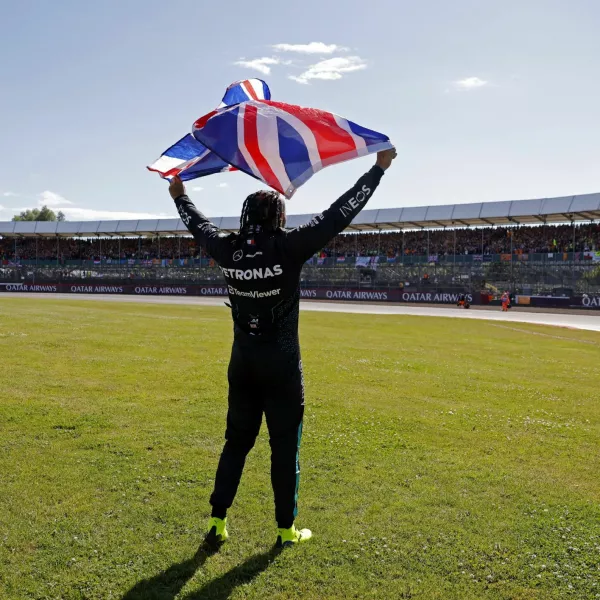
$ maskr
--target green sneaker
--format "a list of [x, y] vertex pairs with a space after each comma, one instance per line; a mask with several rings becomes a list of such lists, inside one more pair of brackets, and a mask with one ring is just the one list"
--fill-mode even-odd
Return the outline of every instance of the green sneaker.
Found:
[[309, 540], [312, 536], [312, 532], [308, 529], [297, 530], [293, 524], [292, 527], [288, 529], [279, 528], [277, 540], [276, 547], [281, 548], [291, 547], [295, 545]]
[[208, 532], [205, 537], [205, 543], [213, 547], [218, 547], [224, 543], [228, 539], [229, 535], [225, 525], [228, 518], [222, 519], [211, 517], [209, 521]]

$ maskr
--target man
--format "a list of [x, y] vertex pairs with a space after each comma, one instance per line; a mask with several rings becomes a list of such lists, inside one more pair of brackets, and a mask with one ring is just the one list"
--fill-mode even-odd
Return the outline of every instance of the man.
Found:
[[247, 455], [254, 445], [264, 412], [269, 432], [271, 451], [271, 478], [275, 500], [275, 514], [278, 527], [277, 547], [287, 547], [311, 538], [311, 530], [295, 528], [299, 479], [299, 453], [304, 407], [304, 387], [298, 333], [300, 272], [305, 262], [350, 224], [372, 195], [397, 153], [393, 149], [378, 153], [376, 165], [326, 211], [304, 226], [285, 231], [285, 205], [278, 193], [271, 191], [261, 191], [248, 196], [243, 206], [238, 234], [225, 235], [198, 211], [186, 195], [182, 181], [176, 176], [171, 182], [169, 190], [184, 223], [197, 241], [220, 267], [227, 283], [234, 327], [234, 340], [228, 372], [229, 387], [226, 441], [219, 463], [213, 492], [210, 499], [212, 510], [206, 542], [217, 547], [227, 539], [226, 514], [235, 497]]

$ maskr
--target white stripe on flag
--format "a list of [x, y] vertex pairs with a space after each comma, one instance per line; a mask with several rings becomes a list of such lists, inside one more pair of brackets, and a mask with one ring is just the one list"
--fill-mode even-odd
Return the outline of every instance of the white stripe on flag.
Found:
[[[187, 161], [181, 161], [181, 159], [175, 159], [172, 157], [164, 156], [149, 167], [152, 170], [163, 174], [175, 168], [179, 170], [180, 173], [188, 169], [207, 156], [211, 151], [207, 149], [200, 155]], [[176, 161], [169, 166], [169, 161]], [[163, 161], [164, 159], [169, 159]]]
[[268, 163], [279, 182], [281, 190], [286, 191], [291, 183], [280, 155], [279, 139], [276, 116], [269, 111], [268, 113], [257, 112], [257, 135], [260, 152]]
[[259, 179], [264, 180], [254, 161], [247, 149], [245, 143], [245, 138], [244, 134], [245, 124], [244, 118], [245, 112], [245, 106], [243, 102], [239, 107], [237, 126], [237, 142], [241, 153], [253, 174]]
[[352, 138], [356, 146], [357, 154], [358, 157], [366, 156], [369, 152], [365, 141], [362, 137], [355, 134], [352, 131], [347, 120], [337, 115], [333, 114], [335, 120], [338, 126], [349, 134]]
[[[278, 117], [285, 121], [296, 130], [301, 137], [306, 146], [314, 174], [323, 168], [315, 137], [310, 128], [295, 116], [282, 109], [271, 107], [270, 110], [275, 110]], [[260, 110], [260, 106], [265, 106], [261, 103], [254, 103]]]
[[207, 149], [199, 156], [188, 161], [183, 165], [179, 167], [180, 173], [184, 172], [193, 166], [201, 160], [211, 153], [211, 151]]
[[175, 168], [179, 168], [183, 165], [185, 165], [188, 161], [173, 157], [167, 156], [162, 156], [148, 167], [148, 168], [160, 173], [164, 173], [169, 171]]
[[245, 81], [241, 83], [240, 86], [242, 90], [246, 95], [248, 100], [252, 100], [253, 98], [251, 93], [248, 89], [247, 85], [245, 84], [250, 83], [247, 81]]
[[248, 80], [248, 82], [252, 87], [255, 92], [256, 95], [259, 100], [264, 100], [265, 97], [263, 85], [261, 81], [256, 79], [252, 79]]

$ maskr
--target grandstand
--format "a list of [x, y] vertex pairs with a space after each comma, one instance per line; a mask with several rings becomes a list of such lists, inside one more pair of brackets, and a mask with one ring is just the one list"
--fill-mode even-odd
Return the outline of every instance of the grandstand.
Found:
[[[553, 293], [557, 290], [566, 290], [570, 293], [597, 293], [600, 287], [600, 193], [576, 196], [515, 201], [364, 210], [353, 223], [305, 266], [302, 283], [307, 286], [332, 286], [391, 289], [407, 286], [472, 291], [487, 286], [495, 289], [508, 288], [525, 293]], [[1, 282], [31, 279], [57, 281], [97, 277], [112, 281], [157, 279], [163, 282], [212, 285], [223, 281], [212, 260], [203, 254], [179, 218], [131, 221], [41, 222], [0, 222]], [[212, 221], [225, 232], [237, 231], [239, 224], [238, 217], [219, 217]], [[288, 216], [288, 227], [298, 227], [314, 218], [314, 214]]]

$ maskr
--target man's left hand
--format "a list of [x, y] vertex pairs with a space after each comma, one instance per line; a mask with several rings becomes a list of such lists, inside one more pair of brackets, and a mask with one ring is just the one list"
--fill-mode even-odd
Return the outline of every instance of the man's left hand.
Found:
[[169, 189], [170, 194], [173, 199], [174, 200], [186, 193], [185, 187], [180, 177], [177, 175], [172, 178], [170, 182]]

